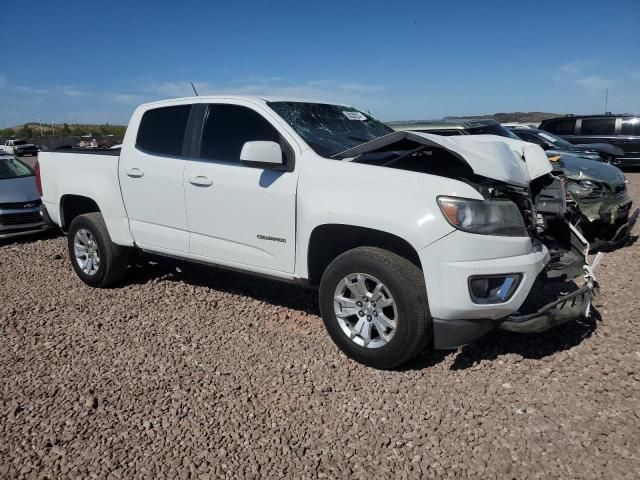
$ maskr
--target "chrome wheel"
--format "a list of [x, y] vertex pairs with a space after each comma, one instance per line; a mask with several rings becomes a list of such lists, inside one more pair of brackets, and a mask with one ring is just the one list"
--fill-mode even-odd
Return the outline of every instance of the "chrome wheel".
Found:
[[97, 273], [100, 263], [100, 257], [97, 242], [89, 230], [82, 228], [76, 232], [74, 239], [74, 252], [76, 261], [83, 272], [88, 275], [93, 275]]
[[397, 308], [394, 300], [386, 286], [379, 280], [373, 276], [362, 273], [354, 273], [343, 278], [337, 285], [334, 295], [334, 313], [342, 330], [355, 344], [369, 348], [378, 348], [387, 344], [393, 337], [396, 330], [398, 318]]

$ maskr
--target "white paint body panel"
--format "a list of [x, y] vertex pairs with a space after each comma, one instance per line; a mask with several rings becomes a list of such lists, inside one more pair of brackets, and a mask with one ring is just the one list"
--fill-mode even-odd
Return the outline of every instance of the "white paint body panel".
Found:
[[[278, 172], [239, 165], [187, 160], [184, 184], [190, 234], [190, 253], [215, 261], [220, 260], [285, 272], [293, 273], [295, 249], [295, 216], [297, 172]], [[207, 178], [212, 182], [211, 186], [197, 186], [190, 183], [189, 178], [199, 176]]]
[[[534, 250], [529, 236], [520, 238], [476, 235], [457, 231], [445, 220], [436, 202], [438, 194], [483, 199], [477, 191], [465, 183], [443, 177], [320, 157], [279, 117], [267, 107], [264, 97], [194, 97], [153, 103], [141, 106], [134, 113], [125, 137], [120, 157], [42, 152], [40, 161], [45, 204], [53, 221], [60, 224], [60, 198], [67, 193], [93, 198], [101, 210], [113, 241], [122, 245], [136, 245], [160, 253], [287, 279], [308, 277], [308, 244], [314, 229], [326, 224], [342, 224], [378, 230], [403, 238], [416, 250], [422, 262], [432, 314], [438, 318], [499, 318], [517, 310], [528, 292], [535, 277], [549, 260], [545, 247]], [[138, 151], [134, 144], [141, 116], [148, 109], [172, 105], [197, 103], [230, 103], [249, 107], [263, 115], [282, 135], [294, 152], [296, 162], [294, 172], [277, 172], [235, 164], [188, 159], [164, 158]], [[532, 145], [499, 137], [443, 137], [425, 134], [416, 134], [432, 143], [448, 149], [460, 156], [479, 174], [514, 184], [524, 185], [551, 169], [542, 149], [528, 149]], [[523, 273], [523, 280], [510, 302], [497, 306], [472, 304], [466, 281], [471, 274]], [[135, 178], [126, 174], [132, 168], [139, 168], [145, 175]], [[193, 184], [194, 177], [206, 177], [205, 185]]]
[[112, 240], [119, 245], [128, 246], [134, 246], [134, 241], [129, 228], [129, 222], [120, 190], [118, 174], [118, 156], [83, 154], [77, 153], [69, 154], [50, 152], [40, 152], [38, 159], [41, 174], [43, 193], [42, 200], [52, 221], [58, 225], [62, 225], [61, 212], [61, 200], [64, 195], [77, 195], [86, 197], [95, 201], [102, 213]]

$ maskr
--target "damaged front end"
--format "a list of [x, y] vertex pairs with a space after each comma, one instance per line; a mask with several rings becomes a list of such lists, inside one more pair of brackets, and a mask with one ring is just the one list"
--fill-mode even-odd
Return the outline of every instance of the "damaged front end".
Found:
[[[343, 159], [452, 178], [470, 185], [487, 201], [505, 201], [516, 205], [524, 221], [524, 232], [517, 235], [530, 237], [534, 251], [546, 247], [549, 253], [549, 261], [539, 273], [524, 302], [506, 318], [498, 319], [494, 326], [517, 332], [540, 332], [565, 322], [589, 315], [592, 301], [598, 290], [598, 286], [594, 271], [602, 257], [601, 253], [589, 262], [589, 243], [577, 228], [566, 219], [569, 206], [563, 179], [553, 174], [551, 165], [544, 152], [537, 146], [524, 142], [492, 136], [445, 137], [411, 132], [397, 132], [359, 146], [340, 154]], [[511, 276], [501, 275], [493, 289], [488, 279], [486, 289], [491, 293], [494, 289], [496, 298], [506, 297], [517, 288], [517, 277], [508, 285], [504, 284]], [[473, 296], [476, 287], [470, 284], [470, 291]], [[463, 342], [448, 342], [450, 347]], [[445, 206], [442, 212], [448, 217], [449, 213]], [[507, 221], [503, 228], [510, 227]]]
[[493, 184], [489, 190], [486, 185], [476, 185], [477, 189], [487, 198], [506, 198], [518, 205], [533, 243], [541, 243], [549, 250], [550, 260], [537, 277], [525, 301], [516, 312], [501, 321], [499, 328], [513, 332], [526, 333], [542, 332], [566, 322], [589, 316], [593, 298], [598, 294], [598, 286], [595, 271], [604, 254], [599, 252], [593, 259], [589, 259], [590, 244], [577, 228], [566, 219], [568, 204], [563, 182], [549, 173], [533, 180], [527, 189], [499, 183]]

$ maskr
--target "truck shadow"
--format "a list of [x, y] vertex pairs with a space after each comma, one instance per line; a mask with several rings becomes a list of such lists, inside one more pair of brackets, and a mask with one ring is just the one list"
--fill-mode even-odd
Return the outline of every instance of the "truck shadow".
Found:
[[[294, 285], [242, 273], [152, 255], [142, 254], [136, 260], [128, 273], [126, 283], [131, 284], [140, 284], [162, 280], [181, 283], [247, 297], [274, 305], [304, 312], [311, 315], [320, 316], [316, 291]], [[527, 359], [538, 360], [575, 347], [595, 332], [602, 317], [594, 307], [590, 317], [562, 325], [543, 333], [533, 334], [520, 334], [499, 330], [494, 330], [476, 342], [456, 350], [428, 351], [398, 369], [402, 370], [422, 370], [439, 364], [450, 356], [455, 356], [450, 370], [464, 370], [472, 367], [483, 360], [495, 360], [501, 356], [512, 354]]]
[[533, 334], [521, 334], [500, 330], [495, 330], [479, 341], [461, 348], [458, 353], [451, 368], [453, 370], [461, 370], [469, 368], [482, 360], [494, 360], [503, 355], [514, 354], [523, 358], [539, 360], [559, 352], [568, 350], [576, 346], [593, 335], [602, 319], [599, 312], [594, 307], [589, 318], [584, 318], [561, 325], [545, 332]]
[[302, 288], [296, 285], [240, 272], [162, 257], [145, 254], [140, 254], [128, 271], [125, 282], [129, 284], [143, 284], [151, 281], [166, 280], [238, 295], [245, 296], [274, 305], [294, 309], [313, 315], [320, 315], [316, 294], [314, 290]]

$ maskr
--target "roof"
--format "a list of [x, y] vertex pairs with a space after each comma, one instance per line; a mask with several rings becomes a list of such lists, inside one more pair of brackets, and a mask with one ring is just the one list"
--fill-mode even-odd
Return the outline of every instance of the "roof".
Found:
[[316, 99], [302, 98], [282, 96], [260, 95], [239, 95], [229, 94], [227, 95], [203, 95], [186, 97], [174, 98], [156, 101], [143, 104], [145, 106], [150, 106], [161, 105], [171, 103], [193, 103], [205, 101], [209, 101], [213, 102], [221, 100], [241, 100], [255, 103], [278, 102], [316, 103], [349, 106], [341, 102], [335, 102]]
[[550, 118], [542, 121], [545, 122], [550, 120], [572, 118], [572, 119], [593, 118], [600, 118], [607, 117], [616, 118], [620, 117], [627, 118], [640, 117], [640, 115], [627, 113], [621, 114], [603, 113], [601, 114], [592, 114], [580, 115], [568, 114], [563, 116]]
[[492, 119], [444, 119], [440, 120], [428, 120], [401, 122], [387, 122], [388, 125], [395, 129], [409, 129], [413, 130], [418, 129], [439, 130], [452, 129], [462, 129], [492, 125], [498, 125], [499, 123]]

